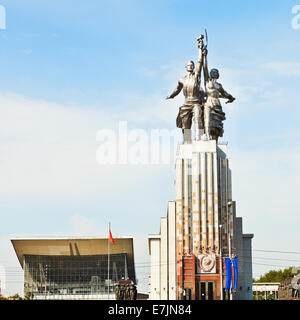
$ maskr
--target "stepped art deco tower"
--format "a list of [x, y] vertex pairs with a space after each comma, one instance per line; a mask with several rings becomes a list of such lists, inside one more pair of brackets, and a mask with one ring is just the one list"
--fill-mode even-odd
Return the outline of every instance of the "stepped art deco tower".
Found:
[[[229, 300], [252, 299], [252, 243], [253, 234], [243, 234], [242, 223], [242, 218], [236, 216], [236, 205], [232, 198], [232, 191], [231, 180], [232, 172], [229, 160], [227, 156], [227, 143], [218, 143], [218, 139], [223, 136], [223, 123], [225, 116], [219, 98], [226, 98], [228, 103], [234, 102], [235, 98], [225, 91], [218, 81], [219, 75], [217, 68], [208, 72], [207, 61], [208, 47], [204, 43], [204, 36], [197, 38], [199, 55], [195, 69], [193, 61], [188, 61], [186, 65], [187, 75], [179, 80], [177, 87], [167, 99], [173, 98], [182, 91], [185, 97], [185, 104], [180, 107], [176, 125], [183, 130], [183, 143], [179, 145], [175, 166], [175, 201], [169, 201], [167, 217], [161, 218], [160, 233], [155, 235], [149, 235], [150, 273], [150, 299], [173, 300], [189, 299], [194, 300]], [[201, 89], [201, 76], [203, 70], [205, 91]], [[194, 136], [191, 130], [192, 122], [194, 126]]]

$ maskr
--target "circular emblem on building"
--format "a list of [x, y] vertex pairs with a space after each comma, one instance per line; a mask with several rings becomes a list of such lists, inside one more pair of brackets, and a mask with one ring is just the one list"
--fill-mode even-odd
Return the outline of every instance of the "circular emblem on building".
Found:
[[216, 261], [215, 256], [211, 255], [202, 255], [200, 258], [200, 262], [199, 260], [201, 271], [204, 272], [211, 272], [214, 268], [216, 264]]

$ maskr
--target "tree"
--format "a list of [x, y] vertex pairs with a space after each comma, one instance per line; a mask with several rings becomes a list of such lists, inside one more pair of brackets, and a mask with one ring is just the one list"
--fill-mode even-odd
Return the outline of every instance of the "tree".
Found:
[[271, 270], [266, 273], [259, 278], [256, 282], [280, 282], [294, 277], [294, 273], [292, 272], [292, 268], [294, 267], [290, 267], [283, 270]]

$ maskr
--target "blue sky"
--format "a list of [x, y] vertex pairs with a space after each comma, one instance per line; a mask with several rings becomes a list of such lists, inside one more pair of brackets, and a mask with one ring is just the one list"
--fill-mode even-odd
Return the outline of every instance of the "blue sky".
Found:
[[[96, 132], [103, 128], [115, 128], [119, 120], [127, 120], [129, 128], [162, 128], [173, 129], [182, 97], [170, 102], [163, 99], [176, 87], [177, 79], [185, 73], [184, 66], [186, 60], [196, 59], [196, 37], [207, 28], [209, 36], [209, 66], [219, 68], [223, 87], [237, 98], [233, 105], [223, 105], [227, 116], [224, 139], [228, 141], [233, 170], [233, 196], [237, 203], [238, 215], [244, 217], [244, 231], [254, 233], [253, 249], [299, 251], [299, 213], [298, 204], [300, 147], [299, 142], [299, 127], [300, 31], [291, 28], [292, 8], [298, 1], [267, 0], [263, 1], [181, 1], [175, 0], [153, 1], [50, 1], [0, 1], [6, 7], [7, 29], [0, 31], [0, 192], [1, 239], [0, 256], [3, 265], [19, 267], [8, 239], [15, 235], [34, 236], [85, 234], [106, 235], [108, 221], [115, 235], [134, 234], [145, 247], [136, 247], [138, 261], [147, 261], [145, 235], [159, 231], [159, 217], [166, 215], [167, 201], [174, 199], [173, 181], [174, 177], [173, 165], [128, 165], [100, 166], [96, 161]], [[256, 251], [257, 260], [254, 269], [254, 277], [276, 265], [272, 260], [263, 260]], [[140, 274], [141, 289], [146, 287], [146, 273]], [[280, 255], [270, 254], [269, 258], [282, 259]], [[11, 291], [15, 290], [15, 283], [10, 283]], [[288, 265], [283, 261], [278, 261], [278, 265]]]

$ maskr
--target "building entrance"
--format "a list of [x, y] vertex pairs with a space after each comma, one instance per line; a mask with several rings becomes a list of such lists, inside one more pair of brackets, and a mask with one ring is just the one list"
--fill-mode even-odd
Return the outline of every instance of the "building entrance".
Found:
[[201, 300], [213, 300], [214, 298], [214, 282], [212, 281], [201, 281], [199, 284], [200, 301]]

